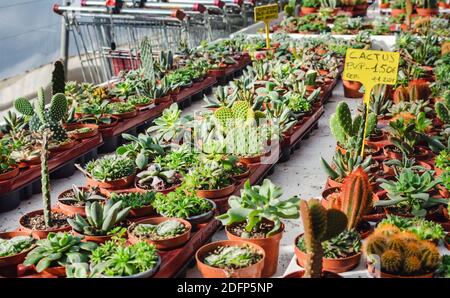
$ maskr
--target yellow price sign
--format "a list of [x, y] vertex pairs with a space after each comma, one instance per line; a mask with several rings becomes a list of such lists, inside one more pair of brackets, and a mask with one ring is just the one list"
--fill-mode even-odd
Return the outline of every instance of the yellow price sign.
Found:
[[255, 22], [263, 21], [265, 23], [266, 37], [266, 48], [268, 49], [270, 48], [270, 44], [269, 31], [270, 20], [278, 18], [278, 4], [270, 4], [272, 5], [259, 6], [255, 7], [254, 10], [254, 16]]
[[[370, 103], [370, 95], [374, 86], [379, 84], [394, 85], [397, 80], [398, 68], [400, 56], [398, 52], [390, 52], [369, 50], [353, 49], [347, 49], [343, 75], [343, 80], [355, 81], [359, 82], [363, 85], [365, 90], [364, 97], [364, 103], [367, 105]], [[367, 119], [369, 107], [367, 106], [366, 111], [366, 126], [364, 132], [364, 136], [366, 135], [367, 123]], [[364, 152], [364, 143], [363, 141], [361, 156]]]

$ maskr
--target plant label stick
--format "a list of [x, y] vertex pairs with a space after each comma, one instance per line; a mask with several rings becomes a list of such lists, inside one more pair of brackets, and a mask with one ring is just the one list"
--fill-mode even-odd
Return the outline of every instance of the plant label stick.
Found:
[[[366, 105], [366, 119], [364, 132], [364, 136], [366, 135], [367, 125], [367, 119], [369, 112], [370, 95], [372, 90], [375, 85], [379, 84], [394, 85], [397, 80], [399, 57], [399, 53], [395, 52], [376, 51], [372, 50], [348, 49], [346, 55], [343, 76], [343, 80], [355, 81], [360, 82], [364, 87], [365, 91], [363, 100]], [[364, 142], [362, 142], [361, 157], [364, 153]]]
[[269, 30], [270, 20], [278, 18], [278, 4], [270, 4], [272, 5], [259, 6], [255, 7], [254, 12], [254, 16], [255, 22], [263, 21], [265, 23], [266, 37], [266, 48], [269, 49], [270, 47], [270, 43]]

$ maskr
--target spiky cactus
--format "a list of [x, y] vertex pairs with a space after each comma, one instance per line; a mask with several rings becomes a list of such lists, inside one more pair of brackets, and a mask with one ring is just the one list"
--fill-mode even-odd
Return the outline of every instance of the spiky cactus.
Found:
[[446, 96], [444, 101], [442, 102], [436, 102], [435, 106], [435, 110], [438, 117], [442, 122], [446, 124], [450, 124], [450, 96]]
[[322, 242], [332, 238], [340, 234], [346, 228], [347, 222], [345, 214], [336, 209], [326, 209], [321, 205], [319, 200], [311, 199], [308, 201], [300, 201], [300, 211], [304, 229], [304, 236], [306, 252], [305, 271], [304, 277], [320, 278], [322, 273], [322, 263], [323, 253]]
[[408, 101], [409, 99], [408, 88], [404, 86], [400, 86], [396, 88], [393, 95], [393, 100], [396, 104], [400, 102]]
[[43, 210], [44, 220], [46, 228], [50, 228], [52, 224], [51, 213], [51, 202], [50, 185], [50, 181], [48, 167], [48, 141], [50, 132], [48, 130], [44, 130], [42, 134], [41, 162], [41, 187], [43, 203]]
[[394, 273], [399, 272], [402, 268], [402, 257], [400, 252], [393, 250], [386, 250], [381, 256], [381, 267], [388, 272]]
[[235, 119], [246, 120], [247, 118], [249, 109], [253, 111], [251, 108], [250, 104], [246, 101], [235, 101], [232, 106], [231, 109], [233, 113], [233, 118]]
[[53, 95], [51, 99], [50, 106], [47, 110], [45, 107], [45, 97], [43, 87], [38, 90], [37, 102], [34, 106], [25, 98], [19, 98], [15, 100], [14, 105], [17, 111], [26, 116], [31, 116], [29, 123], [30, 130], [36, 132], [41, 132], [46, 129], [50, 129], [52, 139], [61, 142], [68, 138], [66, 131], [61, 125], [61, 121], [65, 116], [67, 112], [68, 106], [67, 100], [64, 94], [60, 93]]
[[403, 271], [408, 275], [413, 275], [421, 270], [421, 262], [419, 258], [415, 256], [412, 256], [405, 258], [403, 266]]
[[439, 251], [435, 244], [427, 242], [423, 242], [422, 244], [421, 253], [422, 257], [421, 258], [421, 263], [423, 268], [427, 270], [435, 270], [437, 267], [441, 259]]
[[350, 230], [356, 228], [361, 219], [361, 218], [368, 209], [371, 203], [372, 196], [372, 192], [367, 173], [360, 167], [359, 167], [344, 179], [341, 192], [341, 210], [346, 214], [348, 221], [347, 228]]
[[59, 60], [54, 63], [54, 69], [52, 75], [52, 94], [55, 95], [59, 93], [65, 94], [65, 73], [63, 61]]
[[369, 236], [364, 244], [363, 251], [364, 251], [366, 255], [380, 255], [386, 250], [387, 244], [385, 237], [384, 237], [380, 235], [374, 235], [376, 234]]
[[343, 148], [354, 149], [357, 153], [362, 144], [364, 129], [365, 121], [361, 115], [355, 116], [353, 120], [351, 116], [351, 112], [346, 102], [340, 102], [337, 107], [335, 114], [332, 115], [330, 119], [330, 126], [331, 132], [341, 146], [345, 147]]

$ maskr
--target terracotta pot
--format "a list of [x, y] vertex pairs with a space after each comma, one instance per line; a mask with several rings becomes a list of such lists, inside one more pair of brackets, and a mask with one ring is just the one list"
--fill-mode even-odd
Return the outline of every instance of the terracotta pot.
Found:
[[244, 173], [240, 174], [239, 174], [232, 176], [233, 180], [237, 181], [245, 179], [250, 175], [250, 168], [247, 167], [247, 169]]
[[232, 184], [228, 186], [220, 189], [214, 190], [196, 190], [196, 193], [198, 197], [203, 198], [213, 199], [222, 198], [231, 195], [234, 191], [236, 187], [235, 184]]
[[393, 151], [396, 146], [392, 145], [388, 145], [384, 147], [383, 150], [384, 155], [389, 158], [392, 159], [402, 160], [402, 153], [400, 153]]
[[304, 15], [312, 14], [317, 12], [317, 8], [311, 7], [301, 7], [301, 14]]
[[107, 124], [99, 124], [98, 126], [100, 131], [108, 128], [116, 126], [119, 122], [119, 118], [117, 116], [111, 115], [105, 115], [107, 116], [111, 119], [111, 123]]
[[107, 181], [103, 182], [102, 181], [98, 181], [89, 177], [86, 177], [87, 181], [87, 185], [91, 187], [97, 187], [107, 189], [122, 189], [132, 185], [133, 182], [135, 178], [136, 174], [135, 174], [119, 179], [111, 181]]
[[443, 186], [439, 184], [437, 187], [439, 192], [439, 195], [444, 198], [450, 198], [450, 193], [448, 189]]
[[128, 112], [117, 114], [111, 114], [114, 116], [118, 117], [120, 119], [125, 119], [134, 118], [137, 114], [138, 112], [135, 108], [135, 110]]
[[[74, 206], [67, 204], [65, 204], [61, 201], [59, 200], [63, 199], [65, 194], [72, 192], [72, 189], [69, 189], [62, 192], [62, 193], [58, 195], [58, 208], [65, 214], [69, 216], [72, 216], [76, 214], [81, 214], [79, 215], [85, 216], [86, 215], [84, 206], [78, 207], [80, 206]], [[88, 187], [81, 187], [84, 191], [88, 191]]]
[[11, 179], [15, 177], [19, 174], [20, 170], [20, 168], [16, 165], [13, 169], [9, 171], [2, 174], [0, 174], [0, 181], [3, 181]]
[[[155, 210], [154, 210], [153, 206], [149, 205], [150, 206], [143, 206], [139, 208], [131, 208], [129, 212], [127, 217], [136, 218], [148, 216], [156, 214]], [[134, 189], [114, 190], [108, 191], [107, 190], [106, 195], [109, 199], [113, 193], [121, 194], [126, 193], [144, 193], [148, 191], [137, 188], [132, 188]]]
[[165, 194], [169, 193], [176, 190], [181, 184], [181, 182], [166, 189], [160, 190], [146, 189], [142, 187], [142, 186], [138, 184], [138, 180], [136, 177], [135, 185], [136, 189], [137, 189], [143, 192], [154, 191], [152, 192], [157, 192]]
[[72, 233], [77, 236], [84, 237], [83, 240], [84, 241], [94, 242], [100, 244], [104, 243], [107, 241], [111, 240], [112, 237], [116, 235], [108, 235], [100, 236], [86, 235], [82, 234], [74, 230], [72, 230]]
[[[296, 271], [286, 275], [282, 278], [302, 278], [305, 272], [306, 271], [300, 270], [302, 271]], [[341, 278], [343, 277], [338, 274], [332, 272], [324, 271], [322, 273], [322, 277], [320, 278]]]
[[43, 272], [44, 272], [51, 275], [59, 277], [66, 277], [66, 271], [64, 266], [57, 266], [53, 267], [50, 267], [44, 270]]
[[[17, 266], [19, 264], [23, 263], [27, 255], [35, 246], [36, 245], [32, 245], [30, 248], [21, 252], [20, 253], [9, 256], [4, 257], [0, 257], [0, 268], [5, 267], [13, 266]], [[35, 239], [39, 239], [27, 232], [21, 231], [12, 231], [10, 232], [1, 232], [0, 234], [0, 238], [3, 239], [10, 239], [19, 236], [31, 236], [35, 238]]]
[[426, 8], [416, 8], [417, 14], [420, 16], [428, 17], [430, 16], [434, 16], [438, 15], [439, 11], [438, 9]]
[[[338, 273], [349, 271], [358, 266], [362, 255], [360, 252], [352, 256], [345, 258], [335, 259], [323, 258], [322, 261], [323, 270]], [[295, 254], [297, 258], [297, 263], [303, 268], [306, 260], [306, 253], [302, 252], [297, 246], [298, 240], [303, 234], [301, 234], [295, 238], [294, 246], [295, 248]]]
[[98, 125], [92, 124], [88, 124], [79, 123], [75, 124], [69, 124], [65, 125], [65, 127], [67, 131], [71, 131], [82, 128], [89, 128], [92, 130], [91, 131], [83, 133], [78, 133], [70, 134], [70, 138], [77, 140], [93, 137], [97, 135], [99, 131], [98, 129]]
[[334, 180], [329, 177], [327, 179], [327, 185], [330, 187], [340, 188], [339, 189], [342, 187], [342, 183], [340, 182], [338, 182]]
[[171, 102], [172, 100], [170, 95], [169, 95], [159, 98], [154, 99], [155, 104], [159, 104], [167, 102]]
[[247, 165], [259, 164], [261, 162], [261, 158], [266, 154], [261, 154], [261, 155], [250, 157], [239, 157], [239, 162], [244, 164]]
[[438, 7], [443, 9], [447, 8], [447, 6], [446, 2], [439, 1], [438, 3]]
[[49, 148], [49, 151], [52, 153], [61, 152], [72, 148], [78, 143], [77, 140], [70, 140], [70, 141], [58, 146], [58, 147], [53, 148]]
[[384, 9], [389, 8], [390, 7], [390, 3], [379, 3], [379, 8]]
[[[177, 218], [157, 217], [153, 217], [155, 218], [151, 218], [138, 221], [136, 224], [151, 224], [155, 225], [159, 224], [168, 220], [176, 220], [184, 224], [187, 229], [184, 233], [175, 237], [168, 239], [161, 240], [157, 240], [143, 239], [150, 244], [154, 244], [158, 250], [168, 250], [180, 247], [186, 243], [190, 238], [192, 226], [189, 222], [183, 219]], [[128, 231], [128, 241], [132, 244], [142, 241], [140, 238], [135, 236], [132, 232]]]
[[237, 240], [249, 242], [257, 245], [263, 248], [266, 254], [263, 271], [261, 277], [265, 278], [270, 277], [275, 274], [277, 270], [279, 251], [280, 241], [282, 237], [284, 229], [284, 225], [282, 224], [281, 228], [276, 234], [269, 237], [263, 238], [242, 238], [231, 233], [228, 226], [225, 227], [226, 235], [229, 240]]
[[392, 7], [391, 12], [392, 17], [396, 17], [402, 14], [406, 14], [406, 9], [397, 9], [393, 8]]
[[[236, 240], [223, 240], [207, 244], [203, 246], [195, 254], [198, 269], [204, 278], [261, 278], [265, 260], [265, 253], [264, 249], [257, 245], [253, 243], [244, 241]], [[249, 245], [258, 250], [262, 254], [262, 258], [255, 264], [244, 268], [234, 270], [229, 272], [223, 269], [209, 266], [203, 263], [204, 258], [211, 252], [213, 252], [217, 247], [222, 246], [241, 246], [243, 245]]]
[[354, 81], [352, 81], [342, 80], [344, 88], [344, 96], [347, 98], [362, 98], [363, 94], [358, 90], [361, 88], [362, 84], [358, 82]]
[[374, 229], [370, 224], [369, 222], [362, 220], [361, 220], [358, 225], [356, 229], [360, 235], [361, 239], [364, 239], [368, 237], [369, 235], [373, 233]]
[[[58, 232], [70, 231], [72, 226], [68, 225], [64, 227], [52, 229], [44, 230], [34, 230], [25, 226], [24, 225], [24, 219], [27, 217], [32, 217], [39, 214], [43, 214], [43, 210], [41, 209], [42, 210], [38, 210], [27, 213], [21, 217], [19, 218], [19, 222], [20, 230], [25, 232], [39, 239], [43, 239], [47, 238], [47, 235], [51, 232], [57, 233]], [[61, 212], [59, 211], [51, 211], [54, 212]]]
[[[338, 198], [340, 195], [340, 187], [328, 187], [330, 188], [326, 188], [322, 193], [322, 198], [321, 203], [325, 208], [329, 209], [331, 208], [340, 209], [340, 200], [335, 200], [332, 202], [327, 198], [331, 195], [336, 195]], [[332, 204], [331, 206], [329, 205]]]
[[404, 276], [391, 274], [383, 272], [382, 272], [373, 266], [374, 265], [369, 263], [367, 266], [368, 274], [373, 277], [390, 278], [432, 278], [434, 274], [433, 272], [428, 274], [413, 276]]

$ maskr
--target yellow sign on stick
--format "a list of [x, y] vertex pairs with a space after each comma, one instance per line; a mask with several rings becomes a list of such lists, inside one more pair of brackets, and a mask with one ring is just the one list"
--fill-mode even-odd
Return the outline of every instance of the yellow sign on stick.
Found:
[[[347, 49], [343, 75], [343, 80], [355, 81], [359, 82], [363, 85], [365, 90], [364, 97], [364, 103], [367, 105], [366, 110], [366, 125], [364, 131], [364, 136], [366, 135], [367, 123], [367, 118], [369, 109], [370, 97], [371, 92], [374, 86], [379, 84], [394, 85], [397, 80], [398, 68], [400, 56], [398, 52], [390, 52], [369, 50], [353, 49]], [[364, 143], [363, 141], [361, 155], [364, 153]]]
[[270, 44], [269, 31], [270, 20], [278, 18], [278, 4], [270, 4], [272, 5], [259, 6], [255, 7], [254, 10], [254, 16], [255, 22], [263, 21], [265, 23], [266, 37], [266, 48], [268, 49], [270, 48]]

